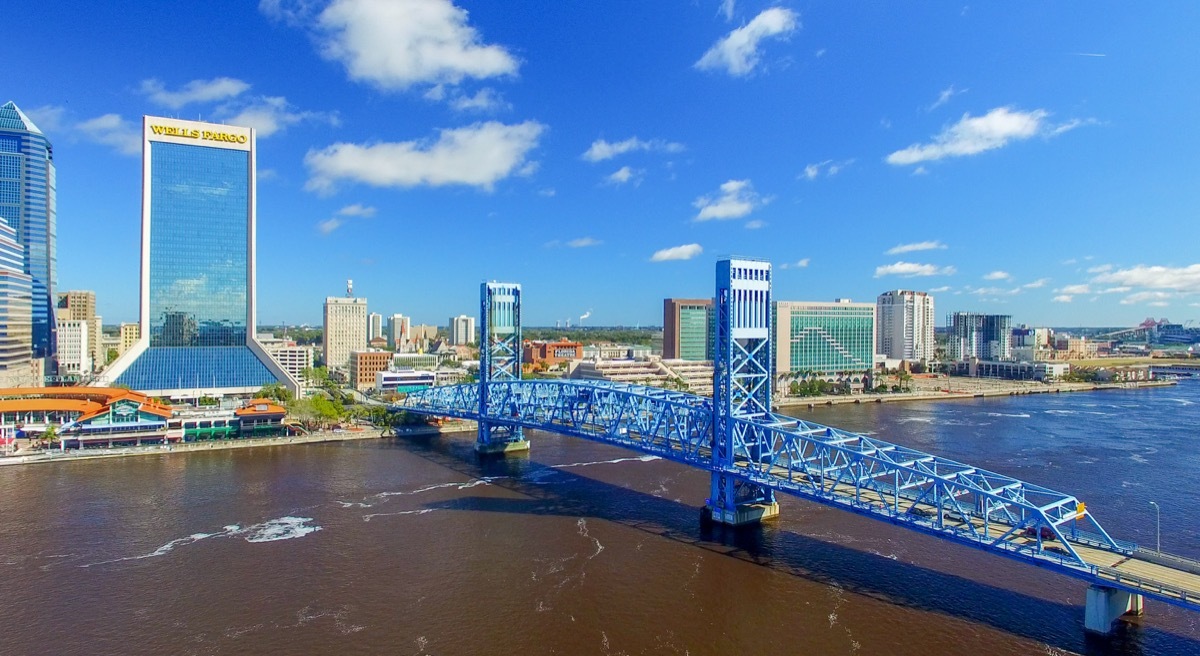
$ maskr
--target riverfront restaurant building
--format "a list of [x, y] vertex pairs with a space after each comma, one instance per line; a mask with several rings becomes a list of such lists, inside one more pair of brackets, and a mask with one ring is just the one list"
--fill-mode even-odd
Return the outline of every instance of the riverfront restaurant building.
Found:
[[143, 193], [139, 340], [113, 364], [103, 382], [175, 399], [254, 393], [267, 383], [280, 382], [297, 394], [299, 383], [274, 361], [256, 339], [255, 247], [256, 231], [255, 131], [248, 128], [146, 116], [143, 125]]

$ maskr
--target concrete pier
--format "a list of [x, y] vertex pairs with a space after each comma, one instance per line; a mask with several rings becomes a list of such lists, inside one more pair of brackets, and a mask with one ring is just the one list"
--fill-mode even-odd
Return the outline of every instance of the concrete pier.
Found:
[[509, 454], [527, 452], [531, 449], [529, 440], [520, 440], [518, 441], [510, 441], [504, 442], [498, 441], [485, 444], [476, 442], [475, 446], [475, 450], [478, 455], [485, 456], [504, 456]]
[[1114, 588], [1092, 585], [1087, 590], [1085, 613], [1085, 630], [1102, 634], [1111, 633], [1114, 621], [1120, 618], [1140, 616], [1143, 614], [1143, 599], [1142, 595]]
[[723, 511], [710, 506], [706, 507], [705, 517], [714, 523], [735, 527], [751, 525], [777, 517], [779, 513], [779, 505], [776, 501], [768, 503], [755, 503], [739, 505], [735, 511]]

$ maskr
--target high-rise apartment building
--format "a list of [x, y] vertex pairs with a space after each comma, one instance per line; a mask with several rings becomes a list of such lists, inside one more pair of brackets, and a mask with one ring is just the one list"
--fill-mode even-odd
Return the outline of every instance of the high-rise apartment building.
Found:
[[123, 323], [120, 324], [120, 339], [119, 354], [123, 354], [134, 346], [140, 337], [140, 325], [137, 323]]
[[876, 339], [878, 352], [889, 358], [910, 361], [933, 361], [936, 348], [934, 298], [925, 292], [896, 290], [884, 292], [876, 300]]
[[1011, 315], [993, 315], [964, 312], [955, 312], [948, 317], [948, 356], [950, 360], [959, 361], [975, 358], [987, 361], [1002, 361], [1011, 359]]
[[57, 321], [58, 356], [57, 354], [58, 374], [67, 381], [79, 380], [93, 371], [92, 343], [101, 341], [90, 333], [91, 322], [87, 320], [66, 319], [60, 316]]
[[668, 359], [679, 359], [691, 361], [712, 361], [715, 335], [715, 317], [712, 299], [681, 299], [669, 298], [664, 300], [663, 337], [663, 358]]
[[44, 382], [35, 378], [32, 357], [32, 282], [23, 265], [24, 249], [16, 239], [16, 232], [4, 219], [0, 219], [0, 387], [40, 386]]
[[376, 339], [384, 336], [383, 329], [383, 316], [378, 313], [370, 313], [368, 316], [368, 341]]
[[120, 384], [152, 395], [182, 397], [254, 393], [266, 384], [280, 382], [296, 393], [300, 385], [270, 357], [255, 337], [256, 331], [256, 156], [254, 131], [248, 128], [146, 116], [143, 121], [142, 246], [139, 339], [115, 362], [98, 384]]
[[875, 343], [875, 303], [853, 303], [844, 298], [831, 303], [782, 301], [774, 303], [773, 322], [773, 340], [775, 351], [773, 362], [776, 379], [781, 374], [796, 374], [803, 378], [814, 378], [850, 384], [852, 388], [860, 388], [866, 381], [874, 365]]
[[326, 297], [324, 308], [323, 352], [326, 367], [346, 370], [349, 366], [351, 352], [361, 351], [367, 348], [367, 299], [348, 297]]
[[44, 134], [12, 101], [0, 106], [0, 217], [12, 227], [23, 250], [23, 273], [31, 277], [31, 298], [33, 359], [52, 359], [56, 352], [56, 325], [54, 307], [57, 278], [56, 233], [56, 178], [52, 146]]
[[389, 317], [387, 331], [388, 343], [390, 347], [397, 351], [403, 350], [410, 340], [410, 329], [411, 325], [410, 318], [400, 314], [394, 314]]
[[57, 319], [63, 319], [88, 322], [88, 332], [90, 356], [93, 368], [98, 369], [106, 363], [106, 354], [100, 337], [102, 333], [102, 318], [96, 314], [96, 297], [93, 291], [70, 290], [70, 291], [57, 293]]
[[460, 316], [450, 318], [448, 331], [450, 343], [454, 345], [468, 345], [476, 343], [476, 336], [475, 331], [476, 325], [475, 318], [467, 315], [458, 315]]

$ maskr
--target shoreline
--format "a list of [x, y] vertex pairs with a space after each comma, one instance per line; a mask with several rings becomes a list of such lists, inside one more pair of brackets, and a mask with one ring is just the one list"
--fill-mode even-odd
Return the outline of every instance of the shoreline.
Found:
[[[299, 445], [377, 439], [398, 436], [396, 429], [368, 429], [361, 431], [324, 431], [298, 436], [237, 439], [155, 445], [136, 447], [98, 448], [83, 450], [66, 450], [51, 449], [30, 453], [22, 453], [0, 457], [0, 466], [58, 463], [131, 457], [262, 447]], [[470, 426], [418, 427], [402, 435], [407, 436], [433, 435], [474, 430], [474, 421]]]
[[922, 401], [948, 401], [968, 399], [1005, 397], [1035, 394], [1051, 394], [1168, 387], [1177, 385], [1177, 381], [1134, 381], [1123, 383], [1063, 383], [1052, 385], [1035, 386], [1018, 383], [1001, 384], [988, 387], [981, 386], [976, 389], [928, 390], [900, 393], [825, 396], [788, 399], [772, 404], [773, 408], [781, 410], [798, 407], [811, 409], [820, 406], [830, 406], [846, 404], [887, 403]]

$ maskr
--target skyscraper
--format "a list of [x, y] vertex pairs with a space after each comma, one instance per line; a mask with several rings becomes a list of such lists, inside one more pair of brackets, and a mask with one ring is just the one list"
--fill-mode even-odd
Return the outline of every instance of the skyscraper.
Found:
[[0, 218], [0, 387], [16, 387], [41, 385], [43, 381], [35, 380], [32, 364], [32, 349], [31, 278], [24, 271], [23, 257], [24, 249], [17, 241], [15, 230]]
[[925, 292], [895, 290], [882, 293], [877, 300], [877, 315], [876, 332], [877, 350], [888, 358], [910, 361], [933, 361], [936, 345], [934, 336], [935, 330], [934, 298]]
[[364, 350], [367, 346], [367, 299], [349, 297], [327, 297], [324, 305], [323, 350], [326, 368], [349, 369], [351, 352]]
[[397, 351], [402, 351], [403, 347], [407, 346], [410, 336], [410, 318], [400, 314], [392, 314], [388, 320], [388, 338], [389, 346]]
[[114, 363], [103, 380], [155, 395], [184, 396], [254, 393], [267, 383], [281, 382], [297, 393], [300, 385], [268, 355], [256, 338], [256, 292], [255, 277], [256, 213], [255, 132], [248, 128], [146, 116], [143, 125], [143, 192], [140, 327], [138, 342]]
[[57, 316], [58, 320], [84, 321], [88, 323], [87, 337], [88, 341], [88, 347], [93, 368], [100, 369], [106, 362], [106, 354], [101, 340], [102, 332], [102, 318], [96, 314], [96, 299], [94, 291], [87, 291], [71, 290], [71, 291], [57, 293]]
[[663, 358], [668, 359], [680, 359], [692, 361], [705, 361], [713, 359], [713, 343], [715, 335], [715, 318], [712, 299], [681, 299], [669, 298], [664, 300], [664, 319]]
[[375, 339], [383, 336], [383, 316], [378, 313], [370, 313], [368, 316], [368, 342]]
[[16, 232], [16, 241], [23, 247], [23, 272], [31, 277], [33, 358], [53, 358], [56, 353], [55, 289], [57, 285], [56, 246], [56, 178], [51, 144], [42, 132], [12, 101], [0, 106], [0, 215]]
[[854, 389], [862, 388], [874, 365], [875, 341], [875, 303], [853, 303], [843, 298], [831, 303], [809, 302], [776, 302], [772, 316], [775, 354], [773, 361], [776, 376], [787, 373], [849, 384]]

